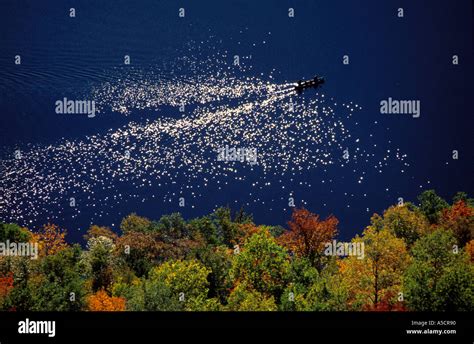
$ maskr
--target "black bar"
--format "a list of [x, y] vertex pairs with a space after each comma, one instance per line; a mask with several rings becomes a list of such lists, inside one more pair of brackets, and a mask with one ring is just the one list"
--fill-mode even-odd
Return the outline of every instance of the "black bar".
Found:
[[[415, 342], [427, 341], [432, 342], [459, 343], [464, 342], [473, 343], [474, 337], [472, 313], [461, 313], [381, 312], [279, 312], [270, 313], [250, 312], [92, 312], [68, 313], [50, 312], [2, 312], [0, 316], [0, 343], [4, 344], [28, 341], [33, 338], [35, 343], [39, 341], [52, 343], [72, 339], [86, 340], [97, 336], [123, 339], [128, 336], [137, 338], [159, 333], [169, 333], [177, 336], [190, 333], [176, 330], [184, 328], [193, 329], [201, 329], [228, 328], [230, 333], [237, 333], [231, 329], [260, 328], [273, 333], [290, 332], [294, 335], [303, 335], [308, 331], [300, 331], [296, 329], [313, 329], [312, 334], [321, 337], [332, 336], [336, 339], [353, 339], [358, 338], [375, 339], [379, 338], [387, 340], [397, 338], [404, 341]], [[45, 334], [18, 334], [18, 323], [26, 319], [39, 321], [52, 320], [56, 322], [55, 338], [50, 338]], [[407, 334], [407, 330], [456, 330], [456, 334]], [[201, 331], [210, 335], [210, 331]]]

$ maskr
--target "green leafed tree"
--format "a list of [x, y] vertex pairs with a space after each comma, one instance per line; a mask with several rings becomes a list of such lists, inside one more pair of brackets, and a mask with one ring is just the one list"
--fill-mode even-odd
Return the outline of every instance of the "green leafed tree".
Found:
[[116, 283], [114, 286], [114, 296], [124, 297], [127, 300], [126, 305], [127, 310], [132, 311], [184, 311], [184, 303], [174, 296], [171, 289], [164, 279], [154, 276], [149, 278], [144, 278], [137, 280], [130, 284], [124, 283]]
[[29, 311], [33, 309], [36, 301], [35, 298], [35, 293], [34, 272], [36, 263], [28, 257], [13, 256], [11, 257], [6, 257], [0, 260], [3, 271], [11, 271], [13, 275], [13, 288], [6, 298], [3, 303], [4, 310]]
[[207, 298], [209, 283], [207, 279], [210, 272], [210, 270], [197, 260], [181, 260], [177, 261], [168, 261], [157, 267], [152, 270], [149, 275], [151, 280], [164, 281], [165, 285], [171, 290], [171, 299], [176, 300], [182, 303], [185, 310], [193, 310], [193, 305], [199, 304]]
[[120, 226], [120, 228], [124, 234], [126, 234], [130, 232], [148, 232], [150, 231], [151, 221], [148, 219], [144, 217], [138, 216], [137, 214], [133, 213], [122, 219]]
[[417, 196], [420, 203], [419, 207], [422, 213], [427, 217], [428, 221], [432, 224], [437, 224], [442, 210], [448, 207], [449, 205], [444, 199], [437, 195], [434, 190], [428, 190]]
[[80, 259], [81, 251], [80, 246], [76, 245], [74, 247], [65, 249], [60, 251], [54, 255], [47, 256], [41, 261], [39, 269], [41, 278], [36, 280], [34, 292], [35, 296], [35, 302], [33, 310], [40, 311], [78, 311], [84, 308], [85, 302], [85, 290], [84, 281], [77, 266]]
[[165, 242], [171, 242], [178, 239], [187, 238], [190, 236], [190, 232], [188, 226], [186, 222], [183, 218], [181, 214], [176, 212], [169, 215], [165, 215], [160, 218], [160, 220], [151, 224], [150, 229], [155, 233], [159, 234], [161, 240]]
[[408, 268], [404, 276], [403, 287], [407, 304], [411, 310], [420, 311], [439, 311], [461, 310], [470, 311], [474, 310], [474, 266], [469, 261], [468, 255], [456, 248], [456, 240], [451, 232], [443, 229], [439, 229], [418, 240], [412, 248], [413, 262]]
[[218, 247], [211, 246], [200, 248], [196, 253], [196, 258], [211, 271], [208, 276], [209, 286], [209, 292], [208, 297], [212, 298], [217, 297], [221, 303], [226, 303], [229, 292], [232, 285], [230, 277], [230, 271], [232, 264], [232, 251], [225, 246], [216, 246]]
[[91, 281], [91, 288], [93, 292], [95, 292], [103, 289], [107, 291], [113, 282], [114, 272], [118, 270], [116, 264], [116, 257], [114, 253], [115, 249], [115, 245], [111, 239], [107, 237], [102, 236], [98, 237], [94, 237], [89, 240], [87, 244], [87, 250], [82, 253], [80, 265], [82, 270]]
[[340, 311], [347, 310], [348, 291], [334, 261], [335, 268], [329, 267], [319, 273], [306, 259], [294, 259], [291, 266], [291, 282], [281, 297], [280, 309], [286, 311]]
[[32, 238], [31, 233], [25, 228], [20, 227], [16, 224], [8, 223], [10, 224], [4, 223], [0, 223], [0, 242], [6, 242], [7, 240], [11, 242], [27, 242]]
[[288, 281], [290, 264], [288, 255], [284, 248], [278, 245], [266, 228], [262, 228], [259, 232], [248, 238], [240, 252], [234, 258], [231, 273], [235, 285], [242, 283], [258, 292], [273, 296], [278, 300], [285, 288]]
[[405, 203], [405, 204], [388, 208], [383, 214], [383, 216], [375, 215], [371, 218], [371, 224], [379, 229], [386, 229], [398, 238], [403, 239], [409, 248], [420, 236], [421, 236], [429, 232], [430, 225], [423, 213], [410, 203]]
[[249, 286], [244, 283], [240, 283], [234, 288], [229, 297], [228, 304], [226, 309], [232, 311], [277, 311], [277, 306], [275, 300], [273, 296], [269, 296], [265, 294], [253, 289]]
[[222, 243], [219, 237], [216, 224], [212, 220], [209, 216], [202, 216], [204, 217], [194, 219], [189, 221], [189, 225], [190, 229], [193, 233], [200, 233], [204, 238], [206, 242], [210, 245], [218, 245]]

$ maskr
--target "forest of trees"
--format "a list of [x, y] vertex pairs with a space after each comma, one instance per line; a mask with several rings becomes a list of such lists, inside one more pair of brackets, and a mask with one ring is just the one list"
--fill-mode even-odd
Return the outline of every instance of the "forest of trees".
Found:
[[87, 243], [85, 248], [66, 242], [66, 230], [49, 223], [40, 229], [32, 230], [13, 224], [0, 223], [0, 241], [38, 243], [38, 258], [9, 255], [0, 257], [0, 310], [9, 311], [292, 311], [474, 311], [474, 201], [459, 191], [449, 203], [431, 190], [421, 193], [416, 205], [411, 203], [397, 204], [371, 217], [370, 224], [351, 242], [365, 244], [364, 257], [325, 255], [324, 245], [338, 238], [338, 219], [332, 215], [324, 219], [303, 208], [294, 208], [287, 227], [258, 225], [242, 210], [235, 213], [224, 207], [209, 215], [187, 221], [178, 213], [162, 216], [157, 222], [131, 213], [121, 221], [120, 235], [105, 227], [92, 225], [84, 237]]

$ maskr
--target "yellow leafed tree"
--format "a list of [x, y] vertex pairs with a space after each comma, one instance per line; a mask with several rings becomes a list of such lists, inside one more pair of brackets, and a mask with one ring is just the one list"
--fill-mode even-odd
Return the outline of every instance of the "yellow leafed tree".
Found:
[[342, 280], [346, 283], [350, 292], [350, 301], [353, 306], [357, 308], [372, 309], [379, 309], [382, 303], [388, 305], [396, 303], [402, 299], [403, 295], [399, 294], [401, 291], [402, 276], [410, 261], [410, 257], [406, 249], [405, 242], [401, 239], [397, 238], [387, 230], [377, 230], [373, 227], [369, 226], [363, 233], [363, 237], [356, 237], [353, 242], [364, 243], [364, 256], [362, 260], [357, 256], [351, 256], [344, 259], [339, 262], [340, 272], [342, 275]]

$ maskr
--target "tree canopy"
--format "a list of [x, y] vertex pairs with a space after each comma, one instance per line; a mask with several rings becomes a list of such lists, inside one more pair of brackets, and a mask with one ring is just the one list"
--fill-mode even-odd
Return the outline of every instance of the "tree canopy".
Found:
[[329, 311], [474, 311], [474, 211], [472, 199], [465, 193], [456, 193], [451, 204], [429, 189], [418, 197], [419, 205], [408, 202], [391, 206], [380, 214], [373, 214], [367, 227], [349, 241], [339, 240], [338, 221], [334, 215], [322, 217], [305, 208], [294, 208], [287, 227], [256, 224], [251, 215], [240, 209], [234, 212], [228, 207], [217, 208], [213, 213], [189, 220], [184, 219], [180, 213], [165, 214], [155, 221], [132, 213], [125, 217], [120, 224], [121, 234], [105, 226], [91, 225], [84, 236], [87, 245], [70, 244], [66, 239], [67, 230], [52, 223], [32, 230], [11, 223], [0, 223], [0, 241], [37, 244], [39, 249], [38, 257], [11, 255], [0, 256], [0, 310], [37, 311]]

